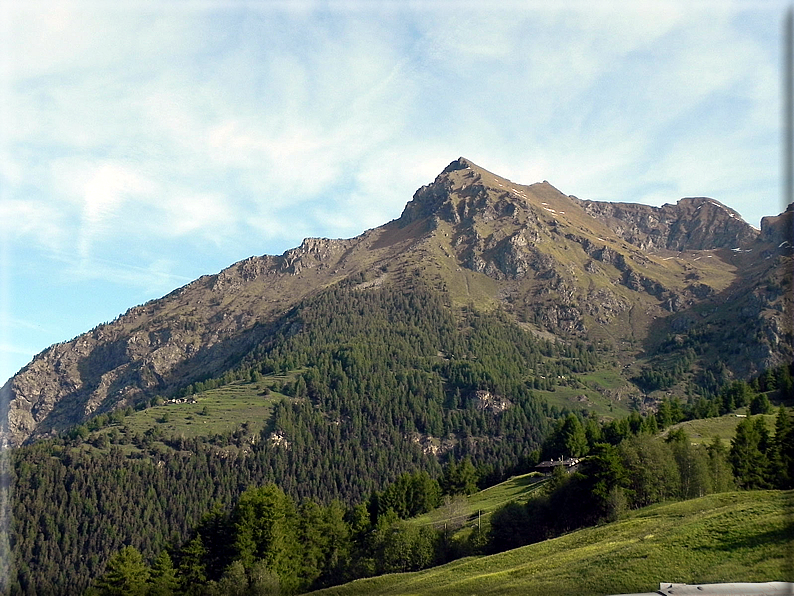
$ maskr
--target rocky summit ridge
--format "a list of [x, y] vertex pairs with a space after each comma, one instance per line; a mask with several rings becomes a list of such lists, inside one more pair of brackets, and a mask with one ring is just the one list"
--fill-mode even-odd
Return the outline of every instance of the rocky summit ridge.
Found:
[[739, 378], [792, 359], [792, 333], [786, 314], [791, 312], [792, 207], [780, 215], [763, 219], [760, 231], [743, 221], [739, 214], [710, 198], [685, 198], [662, 207], [583, 200], [563, 193], [547, 182], [522, 186], [488, 171], [461, 157], [444, 169], [433, 182], [418, 189], [398, 219], [345, 240], [310, 238], [279, 256], [266, 255], [245, 259], [216, 274], [204, 276], [161, 298], [130, 309], [112, 322], [44, 350], [0, 389], [4, 439], [13, 446], [69, 427], [99, 413], [173, 391], [196, 380], [221, 374], [267, 337], [295, 332], [287, 315], [303, 299], [345, 280], [354, 280], [361, 290], [388, 285], [406, 292], [416, 278], [448, 294], [453, 306], [503, 310], [532, 332], [564, 341], [574, 338], [612, 346], [616, 358], [633, 371], [671, 337], [705, 329], [731, 343], [703, 356], [726, 364]]

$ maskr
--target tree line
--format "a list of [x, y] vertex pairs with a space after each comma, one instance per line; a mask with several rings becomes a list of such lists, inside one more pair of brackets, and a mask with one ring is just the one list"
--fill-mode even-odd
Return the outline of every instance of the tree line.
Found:
[[[794, 459], [794, 422], [791, 411], [781, 406], [776, 415], [776, 433], [760, 453], [778, 466], [766, 468], [748, 454], [745, 433], [767, 427], [760, 416], [742, 421], [729, 448], [716, 437], [706, 446], [691, 444], [684, 430], [672, 430], [663, 441], [644, 423], [614, 444], [602, 442], [603, 436], [588, 436], [573, 413], [558, 424], [543, 449], [564, 443], [584, 457], [581, 468], [569, 475], [558, 466], [544, 491], [524, 503], [511, 502], [494, 511], [484, 533], [472, 533], [465, 541], [453, 540], [445, 530], [400, 521], [439, 507], [442, 494], [466, 494], [475, 490], [478, 473], [470, 461], [450, 461], [437, 481], [426, 472], [406, 473], [358, 505], [346, 507], [336, 500], [324, 506], [307, 499], [298, 504], [273, 484], [247, 490], [229, 513], [217, 507], [207, 514], [181, 547], [160, 552], [149, 567], [135, 548], [127, 546], [111, 557], [105, 571], [94, 583], [89, 594], [182, 594], [216, 596], [231, 594], [293, 594], [384, 573], [418, 570], [470, 554], [499, 552], [553, 537], [586, 526], [618, 519], [625, 511], [665, 501], [690, 499], [738, 488], [792, 488], [792, 463]], [[744, 472], [749, 460], [768, 473], [762, 484]]]

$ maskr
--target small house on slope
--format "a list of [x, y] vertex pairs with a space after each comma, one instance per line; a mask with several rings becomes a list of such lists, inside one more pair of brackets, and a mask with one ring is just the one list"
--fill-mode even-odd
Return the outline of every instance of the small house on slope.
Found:
[[544, 474], [544, 475], [548, 475], [552, 474], [555, 468], [560, 467], [569, 473], [576, 470], [581, 460], [580, 458], [564, 458], [562, 457], [558, 459], [553, 459], [541, 462], [535, 466], [535, 470]]

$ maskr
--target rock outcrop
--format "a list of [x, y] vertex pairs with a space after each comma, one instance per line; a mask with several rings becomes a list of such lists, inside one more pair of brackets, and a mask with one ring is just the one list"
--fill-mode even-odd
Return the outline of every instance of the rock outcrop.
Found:
[[660, 248], [677, 251], [740, 247], [753, 242], [758, 237], [758, 231], [744, 221], [738, 213], [710, 198], [682, 198], [675, 205], [667, 204], [661, 207], [633, 204], [577, 200], [585, 212], [604, 223], [620, 238], [644, 250]]

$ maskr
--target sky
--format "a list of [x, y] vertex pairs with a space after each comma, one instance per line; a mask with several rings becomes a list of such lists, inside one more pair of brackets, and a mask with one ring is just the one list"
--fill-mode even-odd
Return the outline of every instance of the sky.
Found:
[[0, 0], [0, 384], [52, 343], [66, 341], [140, 304], [252, 255], [280, 254], [309, 237], [348, 238], [398, 217], [418, 187], [429, 182], [459, 155], [522, 185], [547, 180], [563, 192], [580, 198], [661, 205], [688, 196], [710, 196], [737, 210], [752, 226], [781, 211], [782, 23], [788, 3], [780, 1], [561, 2], [453, 1], [185, 1], [135, 2]]

